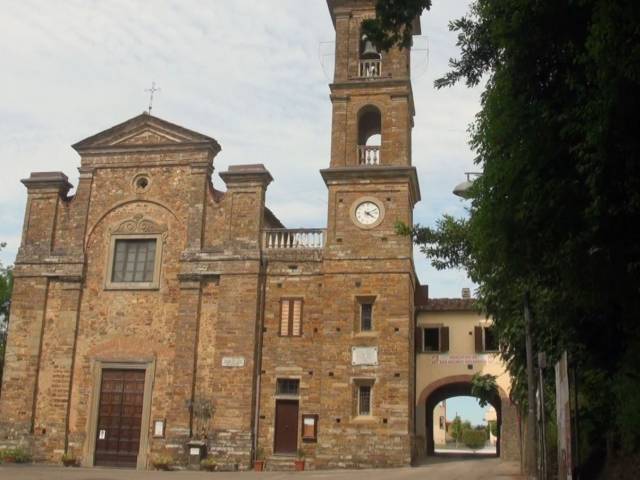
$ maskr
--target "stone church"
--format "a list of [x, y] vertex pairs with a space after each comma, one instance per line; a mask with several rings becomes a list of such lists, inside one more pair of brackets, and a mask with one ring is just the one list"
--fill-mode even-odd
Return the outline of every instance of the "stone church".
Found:
[[80, 157], [79, 178], [74, 195], [67, 177], [59, 172], [36, 172], [23, 181], [28, 195], [21, 246], [15, 264], [15, 278], [5, 370], [0, 399], [0, 446], [23, 445], [39, 461], [57, 462], [65, 451], [75, 455], [84, 466], [109, 465], [149, 468], [155, 455], [167, 455], [184, 462], [198, 440], [204, 442], [208, 457], [247, 469], [258, 455], [267, 459], [303, 454], [308, 468], [391, 466], [409, 465], [415, 453], [415, 294], [417, 286], [410, 239], [395, 234], [395, 222], [412, 223], [412, 211], [420, 196], [416, 170], [411, 163], [411, 135], [414, 115], [409, 49], [379, 53], [361, 36], [361, 21], [374, 15], [374, 0], [327, 0], [336, 33], [335, 76], [329, 90], [332, 109], [331, 156], [321, 173], [328, 190], [327, 228], [287, 229], [265, 204], [265, 193], [273, 178], [263, 164], [236, 165], [219, 174], [227, 188], [220, 192], [213, 187], [214, 159], [222, 148], [215, 139], [145, 113], [72, 145]]

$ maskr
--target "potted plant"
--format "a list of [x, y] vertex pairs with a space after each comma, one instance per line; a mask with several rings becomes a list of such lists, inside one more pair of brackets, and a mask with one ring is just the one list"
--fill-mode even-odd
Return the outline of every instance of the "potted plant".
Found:
[[303, 471], [305, 466], [304, 453], [303, 449], [298, 449], [297, 455], [297, 459], [294, 461], [295, 465], [295, 471]]
[[170, 471], [173, 463], [173, 458], [167, 455], [158, 455], [153, 458], [152, 463], [155, 469], [157, 470]]
[[204, 459], [200, 462], [201, 469], [208, 471], [215, 471], [216, 467], [216, 462], [213, 457], [209, 457]]
[[77, 466], [77, 459], [76, 457], [73, 453], [67, 452], [62, 455], [61, 460], [62, 462], [65, 467], [73, 466]]
[[257, 450], [256, 455], [256, 459], [254, 463], [254, 470], [257, 471], [263, 471], [265, 462], [264, 459], [264, 451], [260, 446]]
[[0, 461], [7, 463], [26, 463], [31, 461], [31, 455], [21, 448], [13, 448], [0, 451]]

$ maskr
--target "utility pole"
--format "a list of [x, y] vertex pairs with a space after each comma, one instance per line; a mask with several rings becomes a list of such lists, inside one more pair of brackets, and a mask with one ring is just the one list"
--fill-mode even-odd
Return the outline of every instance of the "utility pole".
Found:
[[526, 424], [526, 435], [525, 440], [526, 444], [525, 457], [525, 466], [527, 478], [531, 480], [537, 480], [536, 446], [537, 441], [536, 430], [536, 415], [535, 406], [536, 402], [535, 389], [535, 381], [533, 361], [533, 350], [531, 332], [531, 317], [529, 305], [529, 293], [527, 290], [524, 297], [524, 312], [525, 328], [526, 350], [527, 395], [528, 401], [528, 410]]
[[538, 361], [539, 375], [538, 386], [540, 394], [540, 429], [541, 447], [540, 451], [541, 463], [540, 461], [541, 469], [540, 475], [543, 480], [547, 480], [547, 459], [546, 436], [546, 421], [544, 385], [544, 370], [546, 367], [546, 354], [543, 352], [538, 352]]

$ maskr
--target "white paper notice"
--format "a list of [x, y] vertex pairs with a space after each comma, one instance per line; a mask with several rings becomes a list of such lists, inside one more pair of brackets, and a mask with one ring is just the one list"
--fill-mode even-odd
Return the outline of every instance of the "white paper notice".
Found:
[[309, 426], [313, 426], [315, 423], [315, 419], [313, 418], [304, 418], [304, 425]]
[[106, 430], [102, 429], [99, 432], [99, 438], [100, 440], [104, 440], [106, 437]]

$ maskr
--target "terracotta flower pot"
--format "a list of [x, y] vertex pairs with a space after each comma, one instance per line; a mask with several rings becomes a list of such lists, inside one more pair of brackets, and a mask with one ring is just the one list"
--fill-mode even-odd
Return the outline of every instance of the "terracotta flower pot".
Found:
[[294, 465], [295, 463], [295, 471], [303, 471], [305, 466], [305, 460], [303, 459], [301, 460], [295, 460]]
[[6, 463], [16, 463], [16, 461], [15, 457], [7, 455], [8, 456], [4, 456], [2, 460]]
[[256, 460], [254, 463], [254, 470], [257, 471], [263, 471], [264, 469], [264, 460]]

